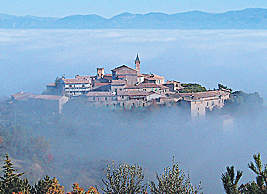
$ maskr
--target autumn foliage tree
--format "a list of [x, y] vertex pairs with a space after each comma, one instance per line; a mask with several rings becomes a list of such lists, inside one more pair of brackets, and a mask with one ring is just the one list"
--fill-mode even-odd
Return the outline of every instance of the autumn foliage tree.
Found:
[[92, 187], [89, 187], [88, 191], [84, 192], [86, 191], [84, 189], [80, 187], [78, 183], [74, 183], [76, 184], [73, 184], [73, 191], [69, 194], [100, 194], [96, 188], [91, 186]]

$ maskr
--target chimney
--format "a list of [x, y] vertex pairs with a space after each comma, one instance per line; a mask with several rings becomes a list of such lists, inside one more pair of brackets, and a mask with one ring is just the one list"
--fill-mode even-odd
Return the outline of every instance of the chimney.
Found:
[[103, 78], [104, 76], [104, 68], [97, 68], [97, 79]]

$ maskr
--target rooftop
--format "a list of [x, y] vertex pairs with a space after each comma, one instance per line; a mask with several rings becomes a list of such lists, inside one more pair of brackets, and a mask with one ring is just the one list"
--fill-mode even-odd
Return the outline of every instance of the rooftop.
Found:
[[86, 96], [89, 97], [103, 97], [110, 96], [114, 96], [116, 95], [112, 92], [88, 92]]
[[76, 78], [74, 79], [62, 79], [65, 84], [86, 84], [91, 83], [91, 80], [83, 79]]
[[126, 68], [136, 71], [136, 69], [131, 68], [125, 65], [122, 65], [118, 67], [111, 70], [111, 71], [115, 71], [122, 68]]

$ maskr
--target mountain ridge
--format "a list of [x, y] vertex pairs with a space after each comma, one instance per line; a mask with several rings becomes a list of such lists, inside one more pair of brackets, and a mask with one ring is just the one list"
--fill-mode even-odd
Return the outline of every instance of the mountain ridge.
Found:
[[95, 14], [82, 15], [76, 14], [60, 18], [52, 17], [40, 17], [28, 15], [26, 16], [17, 16], [0, 13], [0, 28], [5, 29], [267, 29], [267, 9], [259, 8], [246, 8], [248, 9], [234, 11], [230, 11], [222, 13], [211, 13], [199, 11], [197, 10], [172, 14], [168, 14], [160, 12], [152, 12], [144, 14], [134, 14], [127, 12], [122, 13], [114, 16], [109, 19], [103, 17]]

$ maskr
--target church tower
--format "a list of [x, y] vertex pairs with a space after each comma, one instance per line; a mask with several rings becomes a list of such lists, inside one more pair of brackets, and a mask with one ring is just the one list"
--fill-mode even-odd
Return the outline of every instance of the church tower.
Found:
[[139, 58], [138, 54], [137, 52], [137, 56], [135, 60], [135, 68], [136, 70], [138, 75], [140, 75], [140, 68], [141, 68], [140, 64], [141, 62]]

